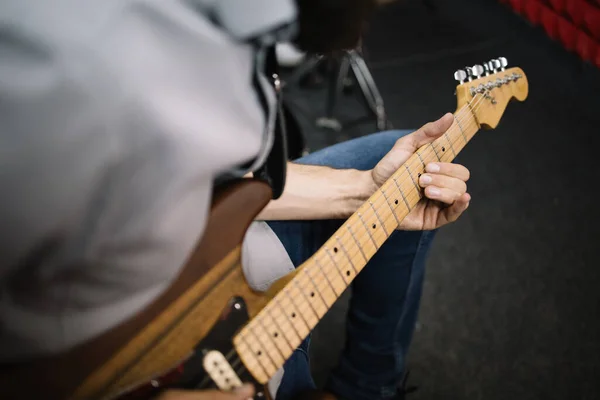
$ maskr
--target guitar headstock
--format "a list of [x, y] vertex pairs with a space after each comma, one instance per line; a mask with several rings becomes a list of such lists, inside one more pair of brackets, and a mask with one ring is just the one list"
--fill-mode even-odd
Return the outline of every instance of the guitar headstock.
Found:
[[459, 83], [456, 90], [458, 109], [469, 103], [472, 110], [480, 126], [484, 128], [496, 128], [509, 102], [513, 99], [521, 101], [525, 100], [528, 94], [528, 83], [525, 73], [518, 67], [506, 69], [507, 61], [503, 56], [480, 65], [475, 65], [455, 72], [454, 77]]

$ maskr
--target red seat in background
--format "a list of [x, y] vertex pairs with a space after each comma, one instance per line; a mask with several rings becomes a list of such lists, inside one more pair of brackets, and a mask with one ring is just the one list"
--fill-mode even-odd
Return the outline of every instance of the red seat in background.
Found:
[[523, 12], [527, 19], [534, 25], [539, 25], [540, 23], [541, 12], [542, 4], [537, 0], [526, 0], [523, 5]]
[[600, 41], [600, 6], [596, 6], [588, 4], [584, 9], [583, 14], [584, 25], [586, 29], [590, 32], [593, 38]]
[[565, 11], [566, 3], [570, 0], [547, 0], [547, 1], [550, 5], [556, 12], [560, 14], [564, 12]]
[[572, 51], [575, 49], [579, 32], [575, 25], [568, 20], [561, 17], [557, 17], [558, 36], [560, 41], [567, 50]]
[[593, 61], [593, 59], [597, 57], [598, 50], [598, 46], [594, 40], [585, 33], [580, 30], [578, 35], [575, 49], [577, 53], [583, 60], [588, 61]]
[[586, 0], [569, 0], [566, 5], [565, 9], [566, 13], [574, 24], [575, 25], [580, 27], [583, 23], [584, 14], [583, 16], [584, 8], [587, 4]]
[[524, 11], [524, 5], [526, 1], [527, 0], [508, 0], [509, 3], [512, 9], [516, 12], [520, 14], [522, 14]]
[[540, 18], [541, 24], [549, 37], [555, 40], [559, 39], [558, 38], [558, 16], [556, 12], [552, 9], [546, 6], [541, 6]]

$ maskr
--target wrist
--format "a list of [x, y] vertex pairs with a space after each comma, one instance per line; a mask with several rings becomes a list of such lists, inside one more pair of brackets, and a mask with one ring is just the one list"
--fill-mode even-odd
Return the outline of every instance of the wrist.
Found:
[[371, 170], [364, 171], [352, 169], [345, 170], [340, 170], [344, 175], [343, 179], [341, 179], [342, 185], [341, 189], [342, 191], [341, 201], [339, 212], [339, 217], [346, 218], [353, 214], [363, 203], [369, 199], [378, 188], [373, 179]]

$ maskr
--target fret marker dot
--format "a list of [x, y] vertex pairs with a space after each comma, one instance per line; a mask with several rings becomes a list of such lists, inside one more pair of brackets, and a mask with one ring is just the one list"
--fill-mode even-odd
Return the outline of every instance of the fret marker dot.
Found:
[[442, 151], [445, 152], [445, 147], [442, 147]]
[[418, 173], [418, 177], [420, 178], [422, 174], [420, 173]]
[[262, 355], [262, 351], [259, 350], [257, 353], [257, 356], [261, 356]]
[[393, 202], [397, 205], [398, 204], [398, 200], [397, 199]]
[[373, 224], [372, 227], [374, 229], [376, 229], [376, 224]]
[[223, 375], [224, 373], [224, 371], [223, 370], [219, 370], [219, 374]]
[[230, 383], [230, 379], [229, 378], [225, 378], [225, 382], [228, 383]]
[[276, 332], [272, 335], [276, 338], [278, 337], [278, 333]]
[[313, 293], [312, 291], [310, 294], [310, 297], [314, 297], [315, 295], [314, 291]]
[[349, 277], [351, 273], [348, 269], [346, 272], [347, 277], [348, 275]]
[[338, 252], [338, 248], [336, 247], [333, 248], [334, 253], [337, 253]]
[[291, 315], [292, 318], [295, 318], [296, 316], [295, 312], [294, 314], [293, 312]]

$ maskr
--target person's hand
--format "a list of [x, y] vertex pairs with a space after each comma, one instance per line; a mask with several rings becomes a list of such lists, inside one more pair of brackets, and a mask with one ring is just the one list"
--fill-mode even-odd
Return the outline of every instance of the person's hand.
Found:
[[200, 391], [184, 390], [167, 390], [154, 399], [156, 400], [246, 400], [251, 399], [254, 394], [254, 389], [252, 385], [247, 384], [240, 387], [232, 392], [228, 393], [215, 390], [204, 390]]
[[[420, 186], [424, 188], [425, 197], [419, 202], [402, 222], [398, 229], [405, 230], [433, 230], [454, 221], [468, 208], [471, 198], [467, 191], [466, 183], [470, 176], [469, 170], [461, 165], [450, 163], [436, 162], [426, 165], [426, 171], [419, 179]], [[399, 139], [391, 150], [380, 161], [372, 171], [372, 177], [375, 184], [379, 187], [413, 155], [420, 147], [433, 141], [444, 134], [451, 126], [454, 119], [452, 114], [448, 113], [437, 121], [428, 123], [416, 131]]]

